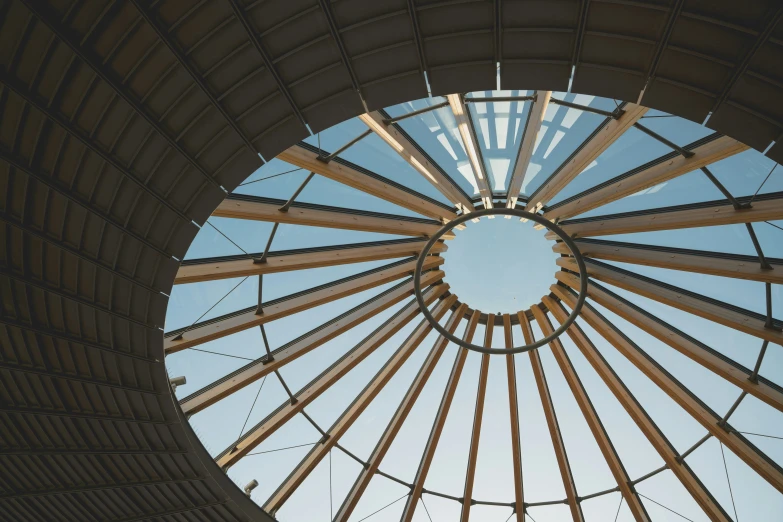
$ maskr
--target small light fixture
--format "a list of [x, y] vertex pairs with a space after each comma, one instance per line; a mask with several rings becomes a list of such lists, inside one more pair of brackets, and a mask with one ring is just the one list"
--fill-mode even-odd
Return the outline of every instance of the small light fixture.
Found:
[[181, 376], [170, 379], [170, 384], [172, 388], [172, 391], [176, 391], [177, 387], [180, 386], [185, 385], [187, 381], [185, 376]]
[[244, 492], [249, 498], [251, 495], [252, 490], [256, 488], [258, 485], [258, 481], [254, 479], [252, 481], [247, 484], [244, 488]]

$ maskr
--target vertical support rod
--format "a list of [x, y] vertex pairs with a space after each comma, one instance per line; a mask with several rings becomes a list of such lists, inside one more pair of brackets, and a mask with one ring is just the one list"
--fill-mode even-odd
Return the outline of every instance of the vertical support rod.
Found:
[[264, 365], [274, 360], [274, 358], [269, 347], [269, 345], [266, 334], [265, 329], [263, 324], [261, 324], [260, 327], [261, 332], [263, 341], [265, 348], [266, 353], [266, 357], [263, 362]]
[[266, 245], [263, 253], [261, 257], [253, 259], [254, 264], [261, 264], [266, 263], [268, 254], [271, 246], [279, 225], [279, 223], [275, 222]]
[[258, 279], [258, 293], [257, 306], [255, 314], [258, 315], [262, 315], [263, 313], [262, 303], [263, 301], [262, 295], [263, 291], [263, 274], [259, 274]]
[[768, 270], [772, 269], [771, 265], [767, 262], [762, 250], [761, 246], [758, 240], [753, 227], [751, 223], [746, 223], [746, 226], [759, 259], [760, 264], [762, 269]]
[[769, 343], [769, 341], [765, 340], [762, 345], [762, 347], [759, 354], [753, 371], [748, 378], [751, 382], [758, 383], [758, 376], [763, 359]]
[[278, 209], [281, 212], [287, 212], [292, 204], [313, 177], [315, 172], [310, 172], [308, 176], [284, 205]]
[[721, 192], [730, 202], [736, 211], [752, 207], [749, 203], [742, 204], [738, 202], [730, 192], [725, 187], [713, 174], [707, 167], [701, 167], [700, 171], [701, 170], [705, 175]]
[[352, 146], [360, 141], [367, 136], [373, 132], [370, 128], [337, 150], [333, 152], [327, 156], [322, 156], [320, 155], [316, 156], [316, 159], [324, 163], [329, 163], [333, 159], [346, 150]]

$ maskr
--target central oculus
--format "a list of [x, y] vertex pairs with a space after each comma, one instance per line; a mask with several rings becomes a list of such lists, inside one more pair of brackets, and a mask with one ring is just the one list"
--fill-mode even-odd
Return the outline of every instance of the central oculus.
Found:
[[[575, 321], [584, 303], [587, 287], [587, 273], [583, 258], [578, 248], [570, 237], [559, 227], [542, 216], [519, 209], [503, 208], [494, 208], [477, 211], [463, 215], [445, 225], [432, 236], [419, 255], [414, 274], [414, 285], [415, 295], [422, 313], [430, 324], [445, 338], [465, 348], [478, 352], [492, 354], [499, 354], [522, 353], [542, 346], [552, 341], [558, 337]], [[421, 285], [421, 276], [425, 259], [436, 242], [455, 227], [468, 221], [485, 216], [496, 216], [494, 215], [514, 216], [538, 223], [555, 233], [561, 241], [565, 243], [573, 255], [578, 265], [580, 278], [580, 289], [575, 307], [567, 319], [552, 334], [530, 344], [511, 348], [489, 348], [469, 343], [448, 332], [431, 314], [424, 300]]]

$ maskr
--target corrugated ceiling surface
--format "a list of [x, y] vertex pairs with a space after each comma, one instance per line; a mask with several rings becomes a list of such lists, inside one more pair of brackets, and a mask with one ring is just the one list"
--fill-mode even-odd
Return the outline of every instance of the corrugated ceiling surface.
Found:
[[433, 95], [495, 88], [499, 62], [502, 88], [567, 90], [573, 69], [573, 91], [640, 102], [702, 123], [711, 112], [707, 125], [763, 151], [783, 163], [783, 6], [778, 1], [553, 1], [323, 0], [82, 1], [0, 2], [0, 194], [0, 296], [0, 518], [11, 520], [265, 520], [265, 516], [219, 471], [179, 413], [168, 387], [163, 358], [161, 325], [176, 268], [200, 226], [224, 196], [263, 162], [313, 132], [363, 112], [427, 95], [427, 79]]

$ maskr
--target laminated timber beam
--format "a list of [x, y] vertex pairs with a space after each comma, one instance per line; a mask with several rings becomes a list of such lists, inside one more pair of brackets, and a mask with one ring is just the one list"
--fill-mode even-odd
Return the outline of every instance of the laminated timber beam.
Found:
[[[443, 354], [449, 342], [441, 335], [437, 339], [428, 355], [384, 431], [367, 461], [367, 466], [362, 469], [334, 518], [334, 522], [347, 522], [376, 472], [380, 464], [394, 441], [402, 426]], [[466, 304], [459, 304], [450, 317], [445, 326], [448, 332], [453, 334], [468, 308]]]
[[[505, 357], [508, 393], [512, 459], [512, 466], [514, 478], [514, 514], [516, 522], [524, 522], [525, 514], [522, 469], [518, 397], [516, 381], [515, 354], [507, 354]], [[511, 316], [505, 313], [502, 317], [505, 349], [514, 348]]]
[[[588, 304], [584, 304], [580, 316], [608, 342], [698, 422], [712, 435], [721, 442], [779, 492], [783, 492], [783, 469], [776, 463], [732, 427], [706, 405], [702, 402], [644, 351]], [[567, 299], [566, 304], [570, 307], [574, 301]]]
[[[765, 327], [766, 317], [762, 315], [673, 286], [595, 261], [588, 261], [586, 265], [589, 277], [612, 285], [692, 314], [777, 344], [783, 345], [783, 331]], [[572, 258], [557, 258], [558, 265], [573, 272], [579, 270]], [[564, 282], [568, 281], [563, 272], [556, 272], [556, 278]]]
[[[730, 382], [745, 392], [755, 397], [783, 413], [783, 388], [759, 376], [753, 376], [753, 370], [744, 367], [677, 329], [646, 311], [590, 280], [588, 287], [588, 297], [597, 303], [643, 330], [714, 373]], [[558, 279], [572, 289], [579, 289], [579, 277], [562, 271]], [[553, 293], [557, 287], [553, 285], [552, 289]]]
[[[414, 272], [416, 260], [404, 260], [301, 292], [281, 298], [271, 302], [262, 304], [260, 314], [258, 305], [240, 311], [200, 323], [195, 324], [190, 327], [166, 333], [164, 337], [164, 353], [168, 355], [189, 348], [282, 318], [344, 297], [358, 293], [410, 275]], [[430, 256], [425, 259], [423, 271], [431, 270], [441, 265], [445, 261], [440, 257]]]
[[[180, 267], [175, 278], [174, 284], [182, 284], [306, 269], [411, 256], [417, 256], [426, 244], [424, 240], [405, 239], [353, 245], [342, 245], [319, 248], [273, 252], [269, 252], [264, 263], [256, 263], [253, 258], [242, 255], [184, 261]], [[443, 242], [437, 242], [430, 251], [433, 255], [444, 252], [448, 249]]]
[[[542, 405], [564, 487], [566, 494], [566, 501], [574, 522], [584, 522], [585, 519], [579, 502], [574, 479], [567, 456], [565, 445], [559, 426], [552, 398], [549, 389], [538, 349], [527, 351]], [[527, 314], [521, 311], [517, 313], [526, 345], [534, 342], [533, 332]]]
[[486, 170], [484, 166], [483, 161], [475, 131], [468, 107], [467, 107], [461, 94], [452, 94], [447, 96], [447, 98], [453, 114], [469, 160], [484, 207], [488, 209], [493, 208], [492, 191]]
[[[620, 491], [632, 514], [637, 522], [650, 522], [650, 517], [645, 508], [643, 503], [634, 490], [627, 472], [610, 439], [608, 434], [560, 340], [556, 339], [548, 344], [571, 391], [616, 481]], [[555, 330], [543, 309], [538, 305], [533, 305], [531, 310], [544, 335], [551, 335]], [[562, 325], [569, 315], [562, 306], [549, 296], [543, 296], [542, 303]]]
[[[370, 212], [365, 212], [342, 208], [293, 202], [285, 211], [280, 209], [286, 205], [285, 201], [252, 196], [229, 195], [211, 215], [219, 217], [308, 226], [423, 237], [431, 236], [441, 228], [442, 224], [437, 221]], [[450, 232], [443, 236], [444, 239], [454, 239], [454, 234]]]
[[372, 173], [339, 158], [335, 158], [328, 162], [319, 160], [320, 154], [318, 149], [303, 143], [291, 147], [279, 154], [276, 158], [301, 168], [320, 175], [426, 216], [445, 221], [449, 221], [455, 219], [457, 215], [453, 210], [417, 192], [397, 184], [381, 176]]
[[527, 119], [522, 139], [512, 173], [508, 188], [506, 208], [515, 208], [534, 149], [551, 96], [551, 91], [537, 91], [535, 101], [533, 101], [529, 110]]
[[[460, 522], [469, 522], [470, 510], [473, 503], [472, 497], [474, 486], [482, 423], [488, 378], [489, 365], [491, 354], [487, 353], [482, 353], [480, 362], [478, 383], [470, 443], [469, 446], [467, 468], [462, 501]], [[494, 326], [494, 315], [489, 314], [487, 318], [487, 322], [485, 328], [484, 347], [491, 349]]]
[[623, 112], [616, 118], [608, 118], [581, 148], [576, 152], [538, 189], [530, 197], [524, 209], [530, 212], [536, 212], [544, 206], [617, 140], [624, 133], [646, 113], [648, 108], [629, 103], [622, 107]]
[[[304, 408], [332, 386], [336, 382], [399, 331], [420, 313], [418, 303], [413, 299], [377, 329], [294, 395], [293, 400], [286, 401], [240, 438], [236, 443], [229, 447], [216, 457], [217, 464], [225, 470], [235, 464], [298, 413], [303, 412]], [[425, 303], [430, 304], [448, 291], [448, 284], [439, 284], [425, 291]], [[442, 315], [446, 310], [441, 307]], [[332, 444], [338, 442], [333, 439]], [[274, 494], [270, 501], [275, 498]]]
[[[680, 459], [677, 451], [619, 377], [584, 333], [577, 323], [573, 323], [567, 330], [568, 334], [591, 365], [664, 461], [666, 465], [674, 474], [712, 522], [731, 522], [731, 518], [703, 484], [684, 459]], [[560, 285], [552, 285], [552, 292], [572, 309], [576, 303], [576, 296]], [[560, 321], [558, 313], [555, 318]]]
[[[433, 329], [429, 321], [424, 320], [419, 325], [387, 362], [372, 379], [357, 397], [328, 430], [326, 435], [304, 458], [265, 503], [263, 509], [271, 514], [275, 514], [336, 444], [413, 353]], [[436, 320], [440, 320], [457, 300], [457, 296], [452, 294], [441, 301], [433, 308], [432, 315]]]
[[[282, 367], [352, 328], [400, 302], [413, 292], [412, 280], [396, 286], [380, 294], [339, 316], [284, 345], [271, 353], [271, 359], [265, 356], [254, 361], [182, 399], [180, 405], [185, 415], [191, 415], [197, 413]], [[422, 286], [429, 285], [441, 280], [444, 275], [443, 271], [433, 271], [422, 274]]]
[[[702, 227], [778, 220], [783, 219], [783, 193], [762, 194], [756, 197], [751, 208], [735, 209], [733, 205], [724, 200], [678, 206], [645, 211], [614, 214], [581, 219], [564, 221], [560, 223], [561, 228], [572, 237], [585, 237]], [[741, 203], [746, 203], [751, 198], [735, 198]], [[545, 237], [554, 240], [557, 236], [548, 232]]]
[[384, 141], [451, 202], [466, 213], [474, 211], [474, 205], [468, 196], [458, 187], [454, 183], [445, 172], [430, 159], [399, 126], [393, 123], [387, 123], [388, 116], [378, 111], [373, 111], [359, 116], [360, 120]]
[[[773, 270], [761, 268], [758, 256], [750, 256], [704, 251], [587, 239], [575, 240], [584, 257], [676, 270], [779, 284], [783, 284], [783, 260], [779, 259], [766, 258], [767, 262], [772, 266]], [[564, 243], [558, 242], [553, 247], [553, 252], [570, 255], [570, 251]]]
[[[467, 349], [459, 347], [456, 355], [429, 435], [413, 482], [411, 494], [407, 497], [401, 518], [401, 522], [411, 522], [420, 498], [424, 490], [424, 485], [448, 415], [464, 366], [468, 353]], [[468, 320], [462, 339], [468, 343], [472, 342], [481, 314], [479, 310], [474, 310]]]
[[675, 152], [662, 157], [643, 167], [614, 178], [594, 188], [581, 193], [546, 211], [543, 215], [551, 220], [568, 218], [575, 216], [672, 179], [747, 150], [748, 146], [726, 136], [717, 136], [702, 144], [689, 149], [694, 155], [687, 157]]

